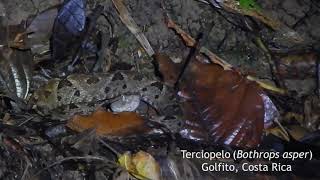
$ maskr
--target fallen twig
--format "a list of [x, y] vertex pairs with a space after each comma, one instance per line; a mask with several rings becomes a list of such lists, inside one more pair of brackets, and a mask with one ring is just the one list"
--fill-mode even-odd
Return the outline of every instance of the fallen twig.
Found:
[[277, 63], [276, 64], [275, 60], [270, 51], [264, 43], [261, 38], [262, 37], [258, 37], [254, 39], [258, 47], [262, 50], [266, 57], [269, 65], [270, 65], [270, 69], [272, 74], [273, 81], [274, 81], [276, 85], [282, 88], [284, 88], [286, 87], [284, 82], [280, 75]]
[[[190, 47], [194, 47], [195, 43], [196, 43], [195, 39], [194, 39], [177, 25], [168, 17], [166, 19], [167, 26], [177, 32], [177, 34], [179, 34], [185, 43], [186, 46]], [[212, 62], [221, 65], [225, 70], [229, 70], [232, 69], [232, 65], [226, 62], [222, 59], [216, 55], [206, 48], [201, 46], [200, 51], [208, 56]]]
[[129, 12], [125, 5], [124, 5], [122, 0], [112, 0], [112, 1], [118, 12], [121, 20], [127, 27], [130, 31], [136, 38], [140, 43], [146, 52], [151, 58], [155, 53], [149, 42], [143, 33], [139, 28], [132, 17], [131, 17]]

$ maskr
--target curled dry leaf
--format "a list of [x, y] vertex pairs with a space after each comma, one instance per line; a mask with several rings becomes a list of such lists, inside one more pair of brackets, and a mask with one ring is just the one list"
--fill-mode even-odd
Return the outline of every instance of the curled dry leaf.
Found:
[[11, 95], [15, 95], [20, 98], [26, 98], [28, 94], [30, 86], [32, 76], [32, 72], [33, 68], [32, 65], [33, 57], [30, 51], [22, 51], [5, 47], [0, 50], [0, 64], [2, 68], [0, 70], [0, 80], [1, 88]]
[[69, 0], [64, 4], [58, 13], [54, 23], [51, 43], [52, 55], [53, 59], [60, 60], [65, 57], [70, 50], [70, 48], [74, 47], [75, 42], [77, 42], [78, 37], [85, 31], [86, 19], [86, 13], [85, 15], [86, 7], [86, 0]]
[[77, 115], [72, 118], [74, 119], [69, 120], [67, 124], [68, 127], [78, 132], [82, 132], [88, 129], [95, 129], [98, 136], [103, 136], [109, 135], [114, 136], [125, 136], [134, 134], [139, 133], [148, 132], [150, 129], [146, 127], [144, 121], [141, 116], [134, 112], [124, 112], [115, 114], [115, 113], [103, 111], [104, 110], [98, 110], [92, 114], [88, 116], [83, 116]]
[[121, 166], [128, 170], [131, 173], [137, 178], [140, 179], [145, 179], [160, 180], [160, 167], [156, 160], [154, 159], [152, 155], [143, 151], [140, 151], [135, 154], [131, 155], [129, 151], [120, 156], [118, 160]]

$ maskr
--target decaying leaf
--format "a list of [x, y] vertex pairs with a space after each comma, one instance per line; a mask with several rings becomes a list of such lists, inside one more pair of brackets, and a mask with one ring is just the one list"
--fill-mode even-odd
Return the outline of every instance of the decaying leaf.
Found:
[[140, 175], [147, 178], [155, 180], [160, 180], [160, 167], [154, 158], [149, 154], [143, 151], [139, 151], [139, 152], [133, 155], [132, 160], [133, 164], [134, 164], [139, 175]]
[[132, 164], [132, 160], [131, 153], [130, 152], [126, 152], [119, 157], [118, 158], [119, 164], [124, 168], [130, 172], [135, 172], [135, 168], [133, 162]]
[[[178, 94], [184, 99], [183, 110], [184, 108], [185, 127], [181, 132], [182, 136], [190, 139], [201, 140], [205, 140], [242, 147], [255, 147], [260, 143], [264, 126], [269, 126], [274, 117], [278, 116], [276, 108], [268, 97], [255, 82], [248, 80], [237, 72], [232, 70], [224, 70], [219, 64], [206, 64], [194, 59], [190, 64], [189, 70], [185, 74], [185, 79], [180, 85], [180, 90]], [[161, 74], [164, 76], [171, 74], [166, 72]], [[165, 66], [170, 64], [161, 64]], [[197, 55], [198, 59], [201, 57]]]
[[11, 47], [19, 49], [26, 49], [25, 46], [24, 37], [25, 39], [25, 31], [24, 24], [22, 21], [20, 24], [16, 25], [12, 25], [1, 27], [0, 25], [0, 45], [5, 46]]
[[293, 137], [292, 138], [298, 141], [301, 140], [301, 139], [311, 133], [306, 129], [299, 125], [289, 125], [291, 126], [286, 126], [287, 129], [289, 134]]
[[67, 0], [64, 4], [60, 10], [55, 20], [53, 28], [53, 32], [51, 46], [53, 59], [60, 60], [65, 57], [70, 50], [74, 45], [81, 33], [85, 31], [86, 20], [86, 16], [85, 12], [86, 8], [86, 0]]
[[131, 154], [130, 152], [127, 152], [122, 155], [118, 158], [119, 164], [126, 169], [136, 177], [136, 178], [141, 179], [145, 179], [160, 180], [160, 167], [156, 160], [148, 153], [147, 153], [143, 151], [140, 151], [132, 155]]
[[169, 56], [164, 54], [157, 53], [154, 55], [155, 63], [157, 67], [156, 69], [161, 73], [159, 74], [165, 74], [165, 76], [162, 76], [162, 79], [165, 84], [170, 86], [174, 86], [175, 82], [177, 81], [178, 77], [179, 74], [177, 73], [179, 70], [179, 64], [176, 64], [172, 61], [171, 60]]
[[279, 138], [288, 142], [290, 141], [290, 139], [289, 134], [285, 132], [279, 127], [274, 127], [276, 128], [271, 128], [267, 130], [266, 131], [267, 136], [269, 134], [271, 134]]
[[36, 38], [43, 39], [49, 39], [51, 35], [54, 22], [58, 12], [57, 8], [52, 8], [42, 12], [32, 19], [32, 20], [26, 31], [29, 35], [30, 34], [29, 38], [38, 37]]
[[[12, 25], [5, 27], [0, 27], [0, 44], [10, 47], [23, 50], [39, 48], [39, 46], [48, 46], [48, 42], [52, 32], [53, 23], [55, 18], [57, 14], [57, 8], [53, 7], [40, 13], [40, 14], [34, 17], [30, 17], [27, 21], [23, 21], [18, 25]], [[30, 18], [33, 18], [30, 22]]]
[[115, 113], [103, 111], [104, 110], [98, 110], [92, 114], [88, 116], [83, 116], [77, 115], [72, 118], [67, 124], [68, 127], [76, 131], [81, 132], [88, 129], [95, 129], [98, 136], [104, 136], [109, 135], [114, 136], [125, 136], [137, 133], [149, 132], [149, 128], [145, 127], [144, 121], [141, 116], [134, 112], [124, 112], [115, 114]]
[[40, 54], [45, 50], [42, 49], [49, 50], [49, 40], [52, 34], [52, 30], [54, 23], [54, 21], [56, 17], [58, 12], [57, 8], [52, 8], [42, 12], [35, 17], [34, 18], [30, 23], [26, 31], [27, 35], [26, 42], [27, 46], [30, 47], [34, 54], [35, 53]]
[[[198, 140], [205, 140], [247, 148], [255, 147], [260, 144], [264, 127], [269, 127], [273, 119], [279, 115], [276, 108], [270, 99], [260, 88], [261, 87], [283, 94], [285, 91], [262, 82], [250, 76], [245, 77], [232, 69], [232, 66], [205, 48], [200, 47], [200, 51], [209, 57], [214, 64], [206, 64], [200, 62], [206, 62], [198, 56], [189, 66], [189, 71], [185, 73], [185, 80], [180, 86], [179, 94], [184, 100], [185, 129], [180, 132], [186, 138]], [[178, 68], [166, 67], [167, 66], [176, 66], [172, 63], [165, 62], [166, 57], [154, 56], [160, 65], [158, 66], [163, 76], [171, 75], [171, 77], [165, 77], [169, 84], [174, 81], [173, 73], [179, 74], [179, 72], [171, 72]], [[187, 46], [195, 46], [195, 40], [174, 23], [171, 19], [167, 18], [167, 26], [175, 30], [182, 38]]]
[[191, 74], [189, 75], [190, 79], [184, 85], [181, 92], [182, 96], [186, 99], [184, 110], [186, 121], [186, 128], [182, 131], [182, 135], [188, 138], [212, 140], [218, 143], [228, 144], [241, 147], [253, 147], [259, 144], [262, 137], [264, 113], [264, 109], [263, 101], [260, 95], [263, 91], [253, 82], [251, 82], [242, 77], [238, 73], [231, 71], [225, 71], [218, 65], [213, 64], [209, 65], [201, 64], [196, 62], [192, 64]]
[[30, 86], [33, 68], [32, 63], [33, 57], [30, 51], [22, 51], [5, 47], [0, 50], [0, 63], [1, 67], [0, 72], [0, 82], [3, 90], [8, 93], [15, 95], [20, 98], [26, 98], [28, 94]]

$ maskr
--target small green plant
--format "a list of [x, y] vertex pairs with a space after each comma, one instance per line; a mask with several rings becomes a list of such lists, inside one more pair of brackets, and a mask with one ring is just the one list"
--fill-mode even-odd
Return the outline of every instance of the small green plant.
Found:
[[261, 10], [261, 8], [257, 3], [255, 0], [238, 0], [241, 8], [247, 10], [257, 10], [257, 11]]

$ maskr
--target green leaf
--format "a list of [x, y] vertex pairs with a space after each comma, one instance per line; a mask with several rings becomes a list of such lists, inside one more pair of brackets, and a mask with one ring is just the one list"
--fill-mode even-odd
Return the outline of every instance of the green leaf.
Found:
[[241, 8], [247, 10], [257, 10], [257, 11], [261, 10], [261, 8], [257, 3], [255, 0], [238, 0]]

